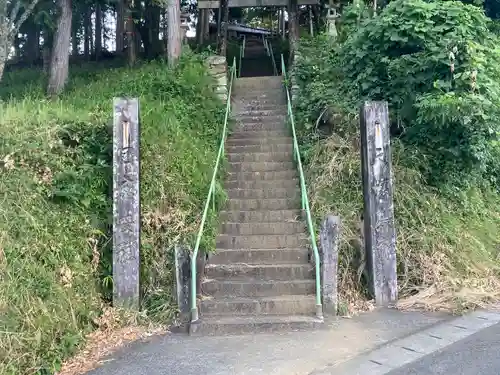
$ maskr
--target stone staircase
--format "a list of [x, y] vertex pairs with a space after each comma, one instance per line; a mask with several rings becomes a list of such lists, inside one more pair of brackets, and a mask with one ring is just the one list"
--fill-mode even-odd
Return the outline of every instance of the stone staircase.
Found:
[[321, 320], [316, 319], [314, 265], [309, 260], [309, 238], [305, 222], [301, 217], [299, 177], [293, 158], [292, 139], [286, 125], [286, 95], [282, 87], [282, 77], [269, 76], [237, 79], [233, 88], [233, 115], [236, 120], [236, 125], [227, 140], [226, 153], [229, 163], [229, 171], [225, 186], [229, 198], [225, 210], [221, 212], [221, 226], [217, 241], [217, 251], [209, 257], [202, 286], [204, 296], [199, 305], [201, 322], [191, 329], [191, 333], [206, 334], [224, 334], [311, 328], [321, 324]]
[[274, 76], [272, 61], [268, 56], [262, 40], [261, 38], [247, 38], [244, 57], [243, 56], [241, 67], [241, 77]]

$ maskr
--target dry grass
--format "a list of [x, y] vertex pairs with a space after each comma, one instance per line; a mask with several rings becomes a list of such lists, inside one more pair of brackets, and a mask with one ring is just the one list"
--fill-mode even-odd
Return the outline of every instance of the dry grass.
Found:
[[108, 307], [104, 309], [103, 313], [95, 322], [98, 328], [93, 332], [87, 335], [85, 338], [86, 343], [83, 349], [75, 356], [63, 363], [61, 370], [55, 373], [55, 375], [82, 375], [93, 369], [97, 368], [105, 362], [105, 358], [117, 350], [132, 342], [140, 340], [144, 340], [152, 336], [164, 334], [167, 332], [166, 327], [151, 324], [146, 325], [140, 321], [140, 317], [115, 310]]
[[[471, 308], [481, 307], [500, 300], [500, 200], [497, 194], [472, 190], [462, 193], [460, 201], [448, 198], [426, 185], [417, 171], [407, 167], [402, 161], [405, 150], [397, 140], [393, 145], [393, 165], [395, 177], [395, 210], [400, 301], [398, 305], [399, 309], [415, 309], [460, 311]], [[369, 309], [370, 305], [362, 275], [364, 267], [363, 236], [361, 229], [360, 214], [363, 208], [359, 135], [352, 131], [348, 132], [342, 131], [343, 135], [335, 133], [328, 138], [315, 144], [309, 154], [308, 166], [309, 192], [313, 210], [318, 222], [330, 213], [342, 216], [342, 233], [339, 270], [339, 289], [344, 310], [352, 311]], [[340, 129], [356, 129], [358, 119], [352, 115], [346, 115], [336, 127]]]

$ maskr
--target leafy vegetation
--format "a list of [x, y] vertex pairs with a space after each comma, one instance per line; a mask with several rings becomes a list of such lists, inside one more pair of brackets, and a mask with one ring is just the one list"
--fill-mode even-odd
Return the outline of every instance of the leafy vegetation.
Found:
[[362, 199], [360, 168], [358, 109], [361, 102], [366, 99], [387, 100], [390, 104], [393, 139], [393, 161], [395, 173], [395, 212], [396, 216], [399, 284], [407, 305], [423, 305], [432, 308], [473, 306], [499, 295], [500, 271], [498, 264], [500, 250], [499, 137], [500, 133], [498, 92], [500, 79], [497, 63], [499, 49], [497, 36], [490, 32], [491, 22], [477, 7], [453, 1], [392, 1], [377, 17], [370, 17], [365, 8], [347, 8], [343, 19], [340, 44], [323, 37], [302, 41], [295, 75], [299, 78], [300, 92], [296, 107], [307, 165], [314, 211], [319, 222], [326, 213], [334, 212], [342, 217], [344, 234], [341, 264], [341, 289], [347, 302], [363, 299], [367, 294], [359, 282], [363, 280], [363, 264], [361, 223]]
[[[42, 92], [44, 77], [37, 71], [13, 71], [7, 74], [0, 90], [0, 194], [2, 198], [0, 232], [0, 374], [51, 373], [59, 367], [62, 360], [75, 351], [86, 333], [94, 328], [112, 286], [110, 255], [110, 184], [112, 97], [123, 95], [139, 97], [141, 104], [141, 141], [142, 253], [143, 261], [142, 283], [145, 312], [165, 322], [176, 314], [171, 299], [171, 256], [173, 243], [190, 240], [191, 233], [195, 232], [206, 196], [219, 141], [224, 109], [209, 87], [210, 80], [200, 58], [186, 52], [176, 68], [169, 68], [162, 62], [145, 63], [133, 70], [118, 68], [103, 69], [91, 64], [71, 72], [71, 88], [57, 100], [47, 101]], [[208, 221], [208, 239], [217, 222], [213, 212]], [[224, 196], [219, 189], [217, 196], [221, 200]]]

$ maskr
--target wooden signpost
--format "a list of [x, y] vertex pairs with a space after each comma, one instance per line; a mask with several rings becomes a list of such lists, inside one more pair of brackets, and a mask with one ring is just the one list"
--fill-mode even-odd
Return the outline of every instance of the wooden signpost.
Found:
[[397, 286], [396, 240], [394, 220], [392, 170], [388, 108], [387, 102], [365, 102], [362, 107], [360, 115], [363, 189], [364, 199], [364, 227], [367, 268], [369, 272], [372, 291], [377, 305], [382, 306], [387, 306], [396, 302], [398, 297]]

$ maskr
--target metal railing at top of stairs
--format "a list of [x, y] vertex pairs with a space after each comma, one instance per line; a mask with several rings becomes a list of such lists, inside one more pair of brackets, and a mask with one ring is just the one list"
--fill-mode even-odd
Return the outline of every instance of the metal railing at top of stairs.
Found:
[[236, 74], [236, 57], [234, 57], [231, 69], [229, 82], [225, 116], [220, 144], [208, 193], [202, 217], [193, 252], [191, 256], [191, 303], [191, 319], [193, 323], [199, 319], [197, 303], [197, 287], [196, 283], [197, 269], [196, 261], [207, 215], [211, 200], [212, 200], [214, 210], [215, 208], [215, 193], [216, 178], [221, 160], [224, 154], [225, 145], [228, 129], [228, 121], [231, 108], [231, 100], [232, 88]]
[[269, 55], [271, 59], [273, 67], [273, 73], [276, 77], [278, 74], [278, 72], [276, 64], [275, 57], [272, 44], [271, 42], [268, 42], [269, 50]]
[[301, 195], [302, 209], [306, 214], [307, 225], [309, 232], [315, 263], [316, 300], [316, 315], [318, 319], [323, 319], [321, 296], [320, 262], [320, 257], [316, 242], [316, 237], [310, 209], [305, 179], [300, 154], [296, 132], [294, 118], [292, 108], [290, 93], [287, 85], [288, 83], [285, 64], [283, 54], [281, 54], [281, 67], [287, 99], [287, 108], [288, 116], [292, 130], [293, 140], [294, 157], [297, 163], [300, 179]]
[[243, 35], [243, 40], [241, 45], [240, 46], [239, 60], [238, 71], [238, 77], [241, 77], [242, 63], [242, 59], [244, 58], [245, 52], [246, 41], [246, 37], [247, 36]]

